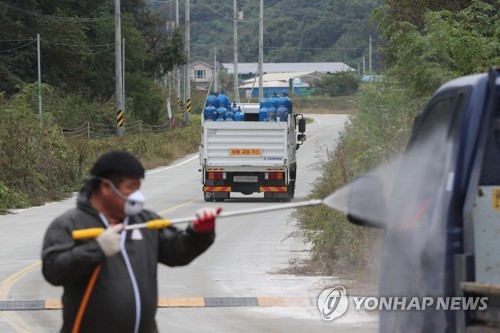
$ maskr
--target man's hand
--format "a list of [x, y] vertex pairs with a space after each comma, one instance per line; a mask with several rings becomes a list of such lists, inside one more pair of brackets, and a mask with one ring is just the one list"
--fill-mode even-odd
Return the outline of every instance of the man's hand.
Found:
[[193, 229], [198, 233], [204, 233], [213, 232], [215, 228], [215, 221], [217, 216], [222, 210], [222, 208], [205, 208], [198, 210], [196, 214], [197, 218], [192, 224]]
[[113, 256], [120, 251], [121, 235], [121, 231], [124, 229], [123, 224], [117, 224], [108, 228], [100, 235], [95, 239], [107, 257]]

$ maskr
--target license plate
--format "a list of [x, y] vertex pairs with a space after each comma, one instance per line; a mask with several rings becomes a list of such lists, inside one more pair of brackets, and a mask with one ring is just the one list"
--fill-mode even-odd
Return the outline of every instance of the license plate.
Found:
[[233, 182], [242, 182], [249, 183], [258, 182], [258, 176], [234, 176], [233, 180], [235, 181]]

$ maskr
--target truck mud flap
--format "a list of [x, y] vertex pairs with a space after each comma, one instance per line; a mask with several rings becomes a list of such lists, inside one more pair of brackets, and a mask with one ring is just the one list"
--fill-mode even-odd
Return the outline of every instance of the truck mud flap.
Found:
[[266, 192], [279, 193], [284, 192], [284, 193], [288, 192], [288, 190], [286, 186], [266, 186], [264, 187], [260, 187], [259, 191], [262, 192]]
[[231, 192], [231, 187], [229, 186], [205, 186], [203, 189], [204, 192]]

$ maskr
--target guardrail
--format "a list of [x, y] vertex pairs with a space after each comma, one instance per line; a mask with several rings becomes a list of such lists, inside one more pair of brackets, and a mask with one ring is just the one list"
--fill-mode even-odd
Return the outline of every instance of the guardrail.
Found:
[[[61, 133], [64, 138], [76, 138], [81, 137], [94, 138], [107, 137], [116, 135], [116, 125], [110, 125], [88, 122], [76, 128], [62, 128]], [[157, 133], [171, 130], [177, 127], [183, 127], [181, 122], [176, 123], [174, 119], [163, 125], [150, 125], [141, 120], [134, 121], [126, 124], [125, 129], [125, 134], [131, 134], [144, 132]]]

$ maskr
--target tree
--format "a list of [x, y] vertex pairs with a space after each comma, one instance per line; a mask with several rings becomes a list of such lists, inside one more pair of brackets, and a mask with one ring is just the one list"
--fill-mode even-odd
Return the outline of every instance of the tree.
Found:
[[[379, 23], [379, 28], [385, 41], [382, 50], [386, 65], [390, 68], [390, 72], [398, 78], [406, 86], [418, 95], [428, 95], [443, 83], [455, 77], [486, 71], [489, 66], [500, 62], [500, 12], [497, 7], [487, 1], [473, 0], [469, 6], [454, 12], [455, 5], [438, 11], [427, 11], [421, 19], [422, 28], [407, 21], [394, 21], [393, 11], [389, 4], [378, 11], [375, 16]], [[414, 22], [421, 22], [414, 17]]]
[[318, 89], [316, 90], [315, 94], [322, 95], [327, 95], [332, 97], [339, 96], [345, 96], [352, 95], [356, 93], [358, 89], [360, 84], [360, 80], [358, 76], [351, 72], [341, 72], [333, 74], [324, 77], [319, 81], [317, 81], [315, 85]]

